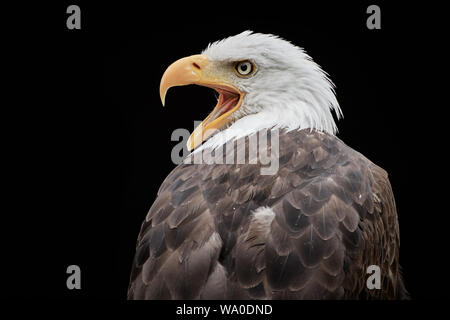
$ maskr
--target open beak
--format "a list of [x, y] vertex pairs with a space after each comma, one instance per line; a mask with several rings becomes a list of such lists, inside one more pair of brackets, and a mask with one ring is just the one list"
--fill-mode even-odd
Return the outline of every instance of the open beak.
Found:
[[193, 55], [179, 60], [170, 65], [165, 72], [161, 80], [160, 89], [160, 95], [163, 106], [165, 103], [165, 97], [169, 88], [176, 86], [180, 86], [194, 84], [212, 88], [219, 93], [219, 98], [217, 104], [213, 110], [192, 133], [187, 143], [189, 152], [198, 146], [210, 136], [223, 127], [233, 119], [229, 116], [240, 107], [245, 94], [227, 82], [214, 72], [214, 68], [211, 65], [206, 55]]

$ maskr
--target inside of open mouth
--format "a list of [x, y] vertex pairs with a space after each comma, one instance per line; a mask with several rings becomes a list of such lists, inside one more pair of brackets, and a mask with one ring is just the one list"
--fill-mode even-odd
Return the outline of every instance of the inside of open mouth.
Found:
[[219, 93], [219, 98], [216, 106], [213, 111], [210, 115], [208, 119], [208, 123], [218, 118], [224, 114], [231, 110], [238, 104], [240, 97], [239, 93], [226, 89], [219, 87], [211, 87]]

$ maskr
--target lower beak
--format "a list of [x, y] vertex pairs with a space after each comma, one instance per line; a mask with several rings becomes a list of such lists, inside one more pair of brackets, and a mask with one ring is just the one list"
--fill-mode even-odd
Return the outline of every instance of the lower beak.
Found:
[[229, 123], [232, 119], [231, 114], [241, 107], [243, 98], [245, 94], [227, 82], [219, 76], [215, 75], [214, 69], [206, 55], [193, 55], [179, 60], [170, 65], [165, 72], [161, 80], [160, 89], [160, 95], [163, 105], [165, 104], [165, 97], [169, 88], [176, 86], [180, 86], [194, 84], [209, 87], [215, 89], [219, 94], [219, 100], [213, 111], [207, 116], [191, 135], [187, 143], [188, 150], [193, 150], [209, 137]]

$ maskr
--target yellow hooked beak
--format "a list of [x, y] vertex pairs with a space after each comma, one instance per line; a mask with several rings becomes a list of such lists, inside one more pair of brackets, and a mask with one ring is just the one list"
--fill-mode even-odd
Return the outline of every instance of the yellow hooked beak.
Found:
[[194, 84], [212, 88], [216, 90], [219, 94], [219, 100], [213, 111], [207, 116], [191, 135], [187, 143], [187, 147], [189, 151], [193, 150], [215, 132], [220, 129], [233, 119], [229, 116], [240, 107], [245, 94], [225, 81], [213, 68], [206, 55], [193, 55], [179, 60], [175, 62], [167, 68], [161, 80], [160, 87], [160, 98], [164, 107], [166, 94], [169, 88], [176, 86], [180, 86]]

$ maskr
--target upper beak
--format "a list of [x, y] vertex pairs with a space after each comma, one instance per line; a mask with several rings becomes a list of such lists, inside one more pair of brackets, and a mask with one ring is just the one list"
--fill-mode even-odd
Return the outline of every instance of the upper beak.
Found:
[[240, 107], [245, 94], [233, 86], [228, 83], [216, 73], [207, 56], [205, 55], [195, 55], [183, 58], [175, 62], [167, 68], [161, 80], [160, 87], [160, 95], [162, 103], [164, 106], [166, 94], [169, 88], [176, 86], [180, 86], [192, 84], [201, 85], [215, 89], [219, 94], [219, 99], [217, 104], [213, 111], [202, 122], [194, 131], [191, 135], [187, 143], [188, 150], [192, 150], [214, 133], [232, 120], [230, 115]]

